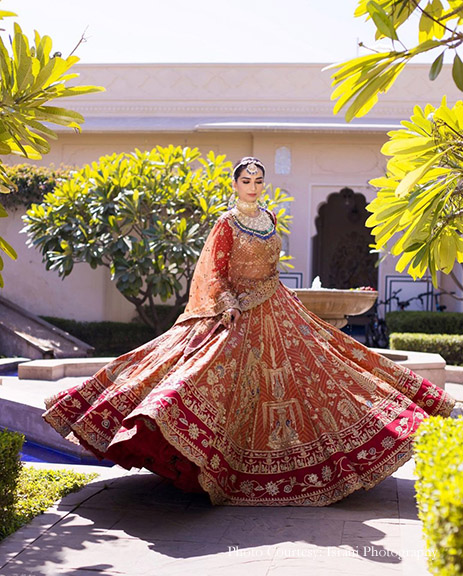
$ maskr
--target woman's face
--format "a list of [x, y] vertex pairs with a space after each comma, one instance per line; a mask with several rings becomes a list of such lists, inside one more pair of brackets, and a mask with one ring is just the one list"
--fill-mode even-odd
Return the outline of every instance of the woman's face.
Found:
[[234, 189], [239, 199], [246, 202], [255, 202], [261, 197], [264, 187], [264, 179], [262, 170], [259, 168], [256, 174], [249, 174], [244, 168], [237, 180], [233, 182]]

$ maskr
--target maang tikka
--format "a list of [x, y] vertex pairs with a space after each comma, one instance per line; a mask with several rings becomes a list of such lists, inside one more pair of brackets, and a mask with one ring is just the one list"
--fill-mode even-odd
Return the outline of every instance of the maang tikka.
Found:
[[253, 162], [248, 164], [247, 164], [245, 169], [248, 174], [253, 175], [258, 173], [258, 169], [257, 165]]

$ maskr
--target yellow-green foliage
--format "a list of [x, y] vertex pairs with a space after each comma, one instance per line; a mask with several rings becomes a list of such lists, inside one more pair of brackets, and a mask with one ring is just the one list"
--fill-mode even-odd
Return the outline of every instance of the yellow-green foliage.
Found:
[[[463, 263], [463, 196], [461, 191], [463, 116], [463, 102], [459, 101], [451, 108], [447, 107], [445, 96], [437, 108], [428, 103], [424, 108], [416, 106], [410, 120], [401, 122], [402, 128], [389, 133], [390, 140], [383, 145], [382, 153], [390, 157], [385, 175], [369, 182], [379, 188], [377, 197], [366, 209], [373, 213], [366, 224], [373, 228], [376, 250], [388, 251], [399, 257], [396, 268], [399, 272], [406, 270], [416, 280], [429, 272], [436, 287], [438, 271], [449, 274], [457, 263]], [[429, 69], [429, 79], [435, 80], [443, 68], [444, 56], [453, 55], [452, 78], [458, 88], [463, 92], [463, 62], [455, 48], [463, 43], [463, 3], [459, 0], [358, 0], [355, 17], [366, 17], [376, 29], [375, 39], [383, 41], [365, 54], [334, 66], [332, 100], [336, 100], [334, 114], [345, 108], [346, 121], [366, 115], [377, 102], [380, 94], [387, 92], [410, 61], [423, 53], [435, 52], [435, 59]], [[415, 30], [416, 39], [403, 43], [400, 38], [405, 23], [409, 32]], [[384, 42], [390, 46], [385, 50]]]
[[[330, 99], [338, 101], [334, 108], [334, 114], [347, 107], [345, 115], [348, 122], [355, 117], [365, 116], [377, 102], [379, 94], [387, 92], [408, 63], [421, 54], [434, 51], [436, 57], [429, 70], [429, 78], [434, 81], [442, 69], [445, 52], [453, 55], [452, 77], [457, 87], [463, 91], [463, 63], [457, 51], [448, 49], [461, 45], [461, 26], [463, 22], [463, 8], [461, 0], [359, 0], [355, 12], [355, 17], [365, 17], [372, 22], [376, 29], [375, 39], [382, 42], [367, 54], [330, 66], [337, 70], [332, 76], [334, 89]], [[401, 37], [403, 24], [407, 24], [409, 38], [403, 44]], [[416, 34], [416, 41], [410, 40], [413, 29]]]
[[394, 333], [390, 335], [389, 345], [391, 349], [400, 350], [406, 350], [440, 354], [448, 364], [455, 365], [463, 365], [463, 335], [451, 334], [403, 333]]
[[437, 287], [437, 272], [441, 270], [447, 274], [451, 272], [455, 264], [463, 262], [463, 240], [461, 236], [463, 229], [463, 198], [460, 187], [463, 161], [461, 138], [463, 131], [463, 102], [459, 101], [451, 108], [447, 107], [445, 96], [437, 109], [429, 104], [423, 109], [416, 105], [410, 121], [402, 121], [402, 128], [388, 133], [390, 139], [382, 148], [382, 153], [389, 157], [386, 176], [374, 179], [369, 183], [379, 188], [377, 196], [366, 208], [372, 213], [365, 224], [371, 228], [376, 241], [375, 248], [379, 250], [389, 249], [394, 256], [400, 256], [395, 267], [400, 272], [406, 270], [414, 279], [423, 277], [428, 271]]
[[[77, 112], [53, 105], [56, 99], [86, 94], [103, 90], [101, 87], [74, 85], [69, 87], [68, 82], [78, 77], [78, 73], [69, 71], [80, 59], [72, 54], [65, 59], [57, 52], [53, 52], [51, 39], [47, 36], [42, 36], [35, 30], [33, 43], [23, 34], [19, 24], [15, 22], [13, 36], [5, 34], [5, 29], [0, 26], [0, 152], [1, 156], [13, 154], [33, 159], [39, 159], [50, 150], [49, 140], [58, 138], [56, 132], [50, 128], [52, 124], [70, 127], [79, 130], [84, 118]], [[3, 266], [1, 252], [16, 260], [17, 254], [13, 247], [0, 236], [0, 272]], [[0, 160], [0, 192], [7, 193], [14, 184], [8, 176]], [[0, 20], [17, 15], [15, 13], [0, 10]], [[0, 203], [0, 218], [8, 216], [6, 211]], [[0, 273], [0, 288], [4, 285]]]
[[24, 436], [18, 433], [6, 430], [0, 430], [0, 539], [8, 533], [13, 522], [13, 511], [15, 503], [17, 499], [17, 487], [18, 479], [21, 468], [21, 463], [19, 458], [19, 454], [24, 441]]
[[0, 534], [0, 540], [16, 530], [39, 514], [45, 511], [56, 501], [70, 493], [78, 490], [90, 481], [99, 475], [78, 473], [71, 470], [44, 470], [31, 467], [25, 467], [20, 471], [16, 494], [16, 499], [9, 525], [7, 530]]
[[455, 419], [444, 419], [440, 417], [431, 417], [422, 424], [417, 433], [414, 446], [416, 457], [416, 471], [418, 478], [416, 486], [419, 515], [423, 523], [423, 529], [429, 554], [428, 563], [431, 573], [441, 576], [463, 576], [463, 493], [463, 418]]

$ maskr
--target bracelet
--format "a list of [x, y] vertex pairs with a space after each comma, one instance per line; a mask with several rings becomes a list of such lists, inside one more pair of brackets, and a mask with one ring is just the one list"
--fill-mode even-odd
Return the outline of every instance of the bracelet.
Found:
[[222, 313], [222, 321], [226, 322], [227, 323], [231, 322], [232, 316], [232, 312], [229, 310], [228, 310]]

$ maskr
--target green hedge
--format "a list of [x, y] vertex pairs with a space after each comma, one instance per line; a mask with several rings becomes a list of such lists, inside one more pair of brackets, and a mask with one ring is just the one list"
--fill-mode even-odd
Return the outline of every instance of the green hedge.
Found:
[[5, 166], [8, 177], [12, 180], [17, 187], [17, 191], [13, 189], [10, 194], [2, 196], [2, 203], [5, 208], [10, 209], [16, 209], [23, 206], [29, 208], [34, 203], [41, 203], [45, 194], [54, 191], [56, 185], [62, 180], [69, 177], [71, 168], [63, 167], [57, 169], [53, 167], [37, 166], [30, 164], [19, 164], [12, 166]]
[[22, 466], [19, 455], [25, 439], [23, 435], [16, 432], [5, 430], [0, 430], [0, 539], [11, 532], [14, 523], [15, 505], [17, 498], [17, 493], [16, 491], [20, 472]]
[[463, 334], [463, 313], [443, 312], [405, 311], [394, 311], [386, 314], [385, 318], [389, 333], [414, 333], [437, 334]]
[[115, 322], [81, 322], [73, 320], [51, 317], [42, 317], [47, 321], [64, 330], [95, 348], [94, 356], [119, 356], [153, 339], [154, 337], [152, 330], [144, 324], [133, 322], [129, 323]]
[[463, 336], [452, 334], [435, 334], [413, 333], [394, 333], [390, 335], [389, 345], [391, 349], [398, 350], [404, 350], [434, 353], [440, 354], [449, 365], [463, 365]]
[[463, 489], [463, 418], [453, 419], [444, 419], [440, 417], [432, 417], [422, 423], [418, 430], [414, 445], [417, 477], [416, 486], [418, 508], [428, 551], [428, 566], [431, 573], [441, 576], [463, 576]]

